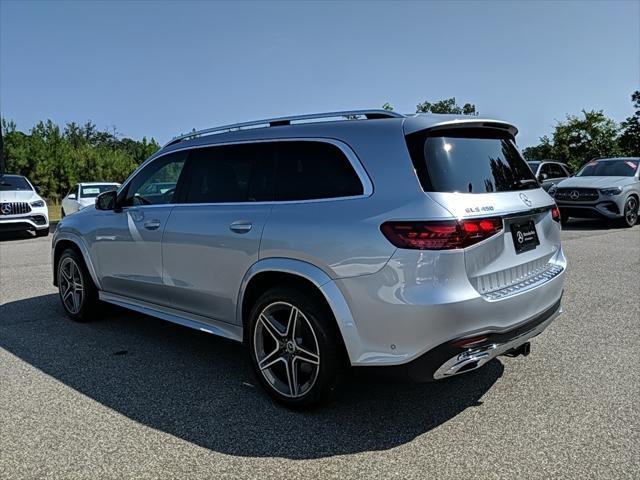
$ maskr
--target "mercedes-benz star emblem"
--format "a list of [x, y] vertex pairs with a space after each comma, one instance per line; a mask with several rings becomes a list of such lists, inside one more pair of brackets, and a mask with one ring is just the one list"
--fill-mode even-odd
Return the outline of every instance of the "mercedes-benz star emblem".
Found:
[[572, 190], [569, 195], [570, 199], [573, 200], [578, 200], [580, 196], [578, 191], [576, 190]]
[[532, 202], [524, 193], [520, 193], [519, 196], [520, 198], [526, 206], [532, 206]]
[[12, 207], [11, 209], [11, 204], [5, 203], [6, 204], [2, 204], [0, 208], [0, 212], [4, 215], [8, 215], [11, 213]]
[[524, 242], [524, 236], [522, 232], [520, 231], [518, 231], [516, 237], [517, 235], [517, 240], [519, 244], [525, 243]]

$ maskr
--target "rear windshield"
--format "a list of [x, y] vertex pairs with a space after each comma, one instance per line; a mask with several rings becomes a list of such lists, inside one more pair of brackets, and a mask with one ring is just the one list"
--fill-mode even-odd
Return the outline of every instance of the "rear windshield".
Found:
[[89, 185], [85, 186], [81, 186], [81, 198], [90, 198], [97, 197], [99, 194], [107, 191], [116, 190], [118, 186], [112, 185]]
[[634, 160], [627, 160], [621, 159], [619, 160], [615, 160], [593, 161], [587, 164], [576, 176], [582, 177], [591, 176], [634, 176], [635, 173], [638, 167], [638, 161]]
[[417, 175], [425, 191], [475, 193], [499, 192], [540, 188], [533, 173], [517, 149], [513, 140], [507, 132], [487, 129], [458, 129], [418, 132], [407, 136], [407, 143]]
[[33, 190], [29, 184], [25, 178], [21, 176], [9, 175], [0, 176], [0, 191], [5, 191], [28, 190]]

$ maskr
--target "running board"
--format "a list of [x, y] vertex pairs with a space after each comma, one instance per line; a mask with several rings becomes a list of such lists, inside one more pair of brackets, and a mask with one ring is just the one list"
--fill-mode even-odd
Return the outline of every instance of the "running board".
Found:
[[99, 299], [105, 302], [167, 321], [194, 329], [240, 342], [243, 342], [243, 331], [242, 327], [218, 321], [197, 315], [184, 312], [167, 307], [159, 306], [127, 297], [115, 294], [99, 291]]

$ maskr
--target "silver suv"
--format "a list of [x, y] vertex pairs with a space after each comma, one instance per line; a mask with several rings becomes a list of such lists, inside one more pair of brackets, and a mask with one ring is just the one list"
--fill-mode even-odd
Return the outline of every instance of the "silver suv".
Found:
[[380, 367], [418, 381], [431, 381], [474, 370], [499, 355], [528, 354], [530, 339], [543, 331], [560, 312], [566, 262], [560, 243], [560, 216], [552, 198], [541, 188], [514, 144], [517, 128], [503, 122], [472, 117], [436, 115], [404, 115], [375, 110], [288, 117], [210, 129], [176, 138], [145, 162], [116, 192], [103, 192], [92, 206], [63, 219], [53, 238], [54, 281], [67, 314], [76, 321], [92, 320], [100, 300], [247, 344], [259, 382], [275, 399], [290, 406], [312, 405], [330, 397], [346, 367]]

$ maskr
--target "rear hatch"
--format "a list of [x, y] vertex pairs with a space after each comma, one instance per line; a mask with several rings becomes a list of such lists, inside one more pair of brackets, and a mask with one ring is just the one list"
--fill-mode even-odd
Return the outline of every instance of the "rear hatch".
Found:
[[502, 227], [465, 249], [465, 268], [470, 282], [478, 292], [490, 300], [497, 300], [536, 286], [562, 270], [552, 261], [560, 248], [559, 214], [551, 197], [541, 188], [515, 145], [512, 131], [502, 126], [475, 126], [471, 124], [459, 124], [412, 132], [405, 137], [416, 173], [425, 193], [450, 212], [465, 228], [465, 222], [474, 219], [486, 218]]

